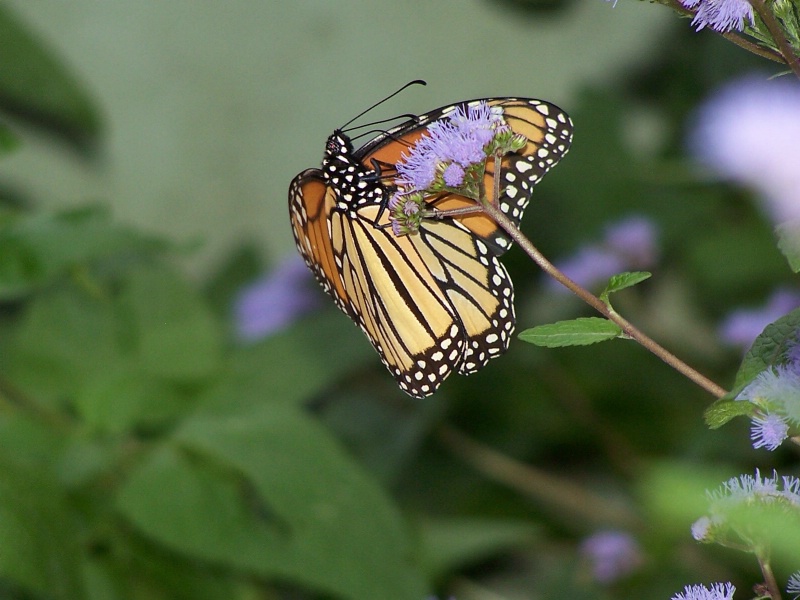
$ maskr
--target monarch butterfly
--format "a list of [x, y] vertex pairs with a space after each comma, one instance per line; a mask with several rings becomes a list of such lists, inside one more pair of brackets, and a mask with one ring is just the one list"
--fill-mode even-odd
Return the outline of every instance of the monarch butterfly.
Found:
[[[386, 205], [395, 188], [397, 165], [434, 124], [484, 102], [515, 133], [527, 138], [521, 150], [505, 155], [500, 163], [501, 186], [497, 205], [517, 225], [530, 199], [532, 186], [568, 152], [572, 136], [572, 122], [562, 110], [546, 101], [522, 98], [494, 98], [456, 103], [413, 117], [355, 149], [349, 137], [339, 128], [328, 138], [321, 169], [307, 169], [296, 176], [289, 187], [289, 212], [297, 248], [325, 291], [332, 297], [338, 307], [363, 330], [402, 390], [413, 397], [422, 398], [432, 394], [453, 370], [465, 375], [476, 371], [507, 350], [515, 324], [512, 281], [498, 258], [511, 246], [510, 237], [488, 216], [481, 214], [423, 219], [416, 234], [399, 236], [392, 232]], [[442, 212], [475, 205], [472, 199], [447, 191], [423, 198], [426, 208]], [[494, 187], [494, 163], [487, 161], [483, 184], [491, 200]]]

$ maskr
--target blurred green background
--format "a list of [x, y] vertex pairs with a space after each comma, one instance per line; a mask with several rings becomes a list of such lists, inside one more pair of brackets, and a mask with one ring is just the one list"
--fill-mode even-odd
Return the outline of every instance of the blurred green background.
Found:
[[[754, 468], [796, 473], [796, 457], [783, 448], [773, 454], [752, 450], [744, 418], [709, 432], [702, 414], [714, 399], [630, 342], [547, 351], [515, 340], [508, 354], [468, 378], [453, 376], [429, 399], [414, 402], [399, 391], [362, 335], [332, 304], [253, 344], [243, 344], [235, 336], [232, 307], [242, 289], [294, 253], [287, 213], [287, 187], [296, 172], [319, 165], [329, 132], [412, 78], [428, 80], [377, 109], [370, 119], [426, 111], [460, 99], [508, 95], [540, 97], [562, 106], [576, 123], [572, 152], [538, 186], [521, 227], [549, 258], [560, 259], [602, 238], [605, 226], [633, 214], [647, 217], [659, 229], [654, 278], [614, 297], [618, 311], [725, 388], [731, 386], [743, 349], [724, 346], [716, 328], [732, 309], [760, 304], [793, 278], [750, 194], [713, 181], [687, 159], [684, 142], [694, 108], [722, 82], [755, 69], [777, 70], [657, 4], [593, 0], [384, 2], [180, 2], [16, 1], [0, 8], [0, 598], [54, 599], [420, 600], [431, 594], [461, 600], [668, 598], [690, 583], [730, 580], [746, 592], [761, 577], [751, 556], [692, 541], [688, 527], [705, 511], [704, 490]], [[550, 291], [519, 249], [503, 257], [515, 283], [519, 329], [591, 313], [574, 300]], [[633, 541], [612, 579], [602, 579], [585, 541], [607, 530]], [[789, 525], [772, 558], [780, 580], [798, 567], [797, 528]]]
[[580, 1], [559, 10], [526, 12], [526, 2], [451, 1], [399, 3], [383, 2], [198, 2], [179, 0], [165, 3], [23, 1], [8, 3], [49, 49], [56, 53], [97, 105], [103, 128], [93, 160], [83, 161], [46, 139], [31, 135], [22, 149], [0, 165], [3, 180], [34, 196], [44, 207], [69, 206], [97, 198], [111, 206], [115, 218], [182, 240], [202, 240], [202, 246], [187, 260], [196, 273], [204, 273], [242, 239], [254, 242], [266, 256], [278, 257], [294, 251], [286, 211], [286, 193], [293, 174], [320, 163], [325, 140], [332, 130], [407, 81], [422, 77], [429, 87], [410, 91], [382, 111], [383, 116], [428, 110], [464, 98], [507, 95], [542, 97], [569, 109], [580, 89], [640, 63], [655, 50], [653, 42], [674, 18], [667, 9], [625, 2], [614, 9], [602, 2]]

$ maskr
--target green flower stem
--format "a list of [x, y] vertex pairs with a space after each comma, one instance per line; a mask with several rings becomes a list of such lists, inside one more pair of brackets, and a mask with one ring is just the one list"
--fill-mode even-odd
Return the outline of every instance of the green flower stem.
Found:
[[598, 298], [570, 279], [560, 271], [540, 253], [536, 247], [528, 240], [508, 217], [496, 206], [485, 201], [482, 205], [483, 211], [493, 218], [502, 228], [528, 255], [546, 273], [555, 279], [604, 316], [618, 325], [626, 336], [636, 341], [669, 365], [714, 396], [720, 398], [725, 395], [727, 391], [679, 359], [631, 324]]
[[787, 39], [778, 21], [772, 12], [766, 5], [765, 0], [749, 0], [751, 5], [763, 22], [781, 53], [786, 63], [798, 78], [800, 78], [800, 59], [795, 53], [791, 45]]
[[507, 456], [471, 438], [459, 430], [451, 426], [441, 426], [437, 432], [437, 439], [452, 453], [492, 480], [503, 484], [538, 502], [550, 507], [568, 520], [574, 517], [588, 522], [625, 528], [635, 528], [642, 525], [641, 521], [630, 508], [611, 501], [605, 497], [594, 494], [568, 480], [553, 475]]
[[757, 552], [757, 557], [762, 574], [764, 578], [764, 584], [770, 596], [771, 600], [781, 600], [782, 596], [781, 595], [780, 588], [775, 577], [768, 559]]

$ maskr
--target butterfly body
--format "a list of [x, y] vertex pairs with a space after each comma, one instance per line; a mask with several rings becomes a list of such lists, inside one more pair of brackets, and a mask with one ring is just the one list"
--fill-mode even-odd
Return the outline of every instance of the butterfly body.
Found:
[[[401, 388], [409, 395], [422, 398], [431, 394], [452, 371], [471, 374], [507, 350], [515, 323], [512, 282], [498, 258], [511, 245], [508, 236], [485, 214], [424, 220], [415, 235], [396, 236], [391, 229], [386, 204], [394, 190], [395, 166], [426, 133], [429, 124], [452, 113], [457, 105], [441, 108], [401, 124], [355, 150], [346, 134], [337, 130], [328, 139], [321, 169], [307, 169], [293, 179], [289, 192], [290, 215], [297, 247], [320, 284], [336, 303], [364, 332]], [[494, 99], [486, 101], [503, 107], [504, 117], [515, 132], [514, 123], [533, 141], [520, 153], [502, 158], [500, 209], [518, 224], [530, 196], [530, 188], [568, 150], [572, 124], [561, 110], [543, 101], [519, 99]], [[430, 211], [442, 211], [474, 205], [474, 201], [445, 191], [425, 199]], [[485, 179], [487, 190], [494, 187], [494, 165], [488, 161]]]

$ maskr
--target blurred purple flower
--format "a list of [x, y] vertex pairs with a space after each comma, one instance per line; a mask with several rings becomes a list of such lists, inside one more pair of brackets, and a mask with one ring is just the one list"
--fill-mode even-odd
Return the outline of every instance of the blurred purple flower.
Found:
[[[557, 261], [556, 266], [572, 280], [584, 287], [591, 287], [604, 282], [613, 275], [628, 270], [641, 270], [652, 266], [658, 261], [657, 232], [655, 225], [646, 217], [635, 215], [607, 225], [603, 241], [598, 244], [590, 244], [580, 247], [574, 255], [562, 261]], [[554, 280], [548, 278], [548, 286], [555, 291], [567, 293], [567, 289]]]
[[642, 216], [635, 215], [611, 224], [606, 227], [605, 242], [609, 248], [626, 259], [626, 269], [632, 269], [648, 268], [658, 261], [657, 230], [652, 221]]
[[764, 307], [752, 309], [737, 309], [728, 314], [719, 327], [718, 334], [725, 343], [744, 349], [748, 348], [767, 325], [796, 308], [800, 307], [800, 292], [779, 287], [770, 297]]
[[251, 284], [240, 291], [234, 305], [234, 318], [237, 335], [242, 340], [253, 341], [272, 334], [284, 328], [304, 314], [319, 306], [319, 296], [315, 288], [312, 274], [299, 256], [291, 256], [283, 261], [265, 277]]
[[671, 600], [732, 600], [734, 594], [736, 589], [730, 582], [724, 584], [720, 583], [714, 583], [708, 588], [702, 585], [685, 586], [684, 591], [673, 596]]
[[697, 112], [689, 137], [689, 147], [699, 161], [723, 177], [751, 187], [760, 194], [764, 210], [775, 224], [800, 220], [800, 110], [800, 84], [788, 78], [767, 80], [765, 76], [750, 75], [724, 86], [702, 105]]
[[609, 530], [595, 533], [583, 541], [580, 548], [581, 554], [589, 561], [594, 579], [603, 584], [608, 584], [630, 574], [643, 564], [644, 560], [640, 546], [634, 538], [626, 532]]

